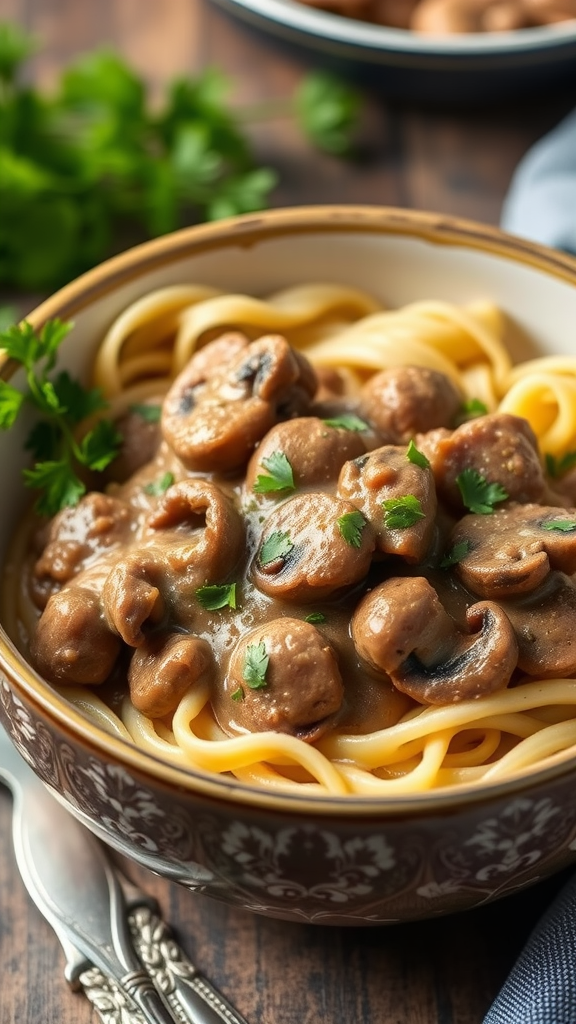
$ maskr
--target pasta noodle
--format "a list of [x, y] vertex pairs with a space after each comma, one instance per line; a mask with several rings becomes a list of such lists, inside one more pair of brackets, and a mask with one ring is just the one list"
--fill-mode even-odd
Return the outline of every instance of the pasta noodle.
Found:
[[[340, 368], [350, 394], [375, 371], [400, 364], [417, 364], [445, 373], [469, 399], [479, 399], [490, 409], [525, 417], [537, 435], [543, 455], [560, 456], [576, 448], [576, 358], [548, 357], [513, 366], [504, 344], [505, 324], [502, 314], [491, 303], [474, 303], [462, 308], [434, 301], [417, 302], [397, 310], [384, 310], [370, 295], [337, 284], [315, 284], [288, 289], [265, 298], [224, 294], [211, 286], [187, 285], [165, 288], [137, 301], [114, 322], [99, 348], [94, 365], [94, 382], [102, 389], [115, 417], [146, 397], [162, 395], [196, 349], [226, 330], [241, 329], [251, 338], [279, 331], [317, 367]], [[415, 706], [395, 724], [372, 732], [348, 734], [338, 728], [312, 744], [280, 732], [264, 731], [231, 738], [222, 731], [211, 712], [209, 686], [194, 687], [184, 695], [170, 721], [154, 722], [135, 709], [128, 698], [113, 710], [93, 690], [65, 687], [61, 693], [102, 728], [175, 765], [235, 775], [240, 781], [278, 791], [385, 797], [501, 780], [576, 749], [576, 679], [526, 680], [490, 695], [443, 707]], [[24, 650], [38, 616], [24, 585], [29, 525], [15, 538], [11, 562], [4, 572], [4, 618], [9, 634]]]

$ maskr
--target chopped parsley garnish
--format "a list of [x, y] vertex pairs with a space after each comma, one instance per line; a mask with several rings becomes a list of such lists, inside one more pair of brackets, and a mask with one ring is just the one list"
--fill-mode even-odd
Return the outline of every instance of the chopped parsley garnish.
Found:
[[557, 478], [562, 476], [576, 465], [576, 451], [571, 451], [558, 458], [550, 454], [546, 454], [545, 459], [546, 469], [549, 476], [553, 478]]
[[459, 409], [456, 422], [460, 424], [467, 421], [487, 414], [488, 412], [488, 408], [484, 402], [477, 398], [472, 398], [465, 401]]
[[121, 439], [113, 424], [109, 420], [101, 419], [78, 440], [74, 429], [87, 417], [106, 408], [107, 404], [97, 389], [85, 389], [64, 371], [52, 379], [48, 376], [56, 365], [58, 348], [71, 329], [73, 324], [54, 319], [47, 321], [38, 332], [26, 321], [0, 332], [0, 347], [8, 357], [19, 363], [24, 368], [28, 389], [24, 394], [5, 381], [0, 381], [0, 429], [8, 430], [13, 426], [24, 404], [31, 404], [43, 416], [29, 434], [26, 445], [37, 461], [33, 468], [23, 470], [25, 485], [41, 492], [35, 507], [41, 515], [51, 516], [66, 506], [76, 504], [87, 489], [76, 470], [78, 466], [97, 471], [105, 469], [117, 455]]
[[174, 482], [174, 473], [167, 471], [161, 477], [145, 486], [144, 490], [148, 495], [157, 496], [163, 495]]
[[287, 532], [274, 531], [267, 539], [262, 546], [258, 559], [261, 567], [281, 559], [286, 559], [294, 547]]
[[465, 540], [455, 544], [451, 550], [445, 556], [440, 563], [440, 568], [448, 568], [460, 562], [470, 551], [470, 542]]
[[343, 429], [356, 432], [365, 432], [370, 429], [368, 424], [359, 417], [354, 414], [345, 413], [339, 416], [322, 420], [326, 425], [335, 429]]
[[576, 520], [565, 520], [559, 519], [557, 520], [550, 520], [541, 524], [542, 528], [551, 531], [572, 532], [576, 530]]
[[239, 685], [231, 694], [231, 699], [236, 702], [244, 700], [245, 696], [244, 689]]
[[425, 517], [420, 500], [411, 494], [396, 498], [388, 499], [382, 502], [384, 513], [384, 524], [387, 529], [403, 529], [411, 527], [419, 520]]
[[340, 532], [344, 540], [351, 546], [357, 548], [361, 548], [362, 538], [362, 531], [366, 525], [366, 521], [360, 511], [356, 510], [349, 513], [344, 514], [337, 519], [337, 524]]
[[259, 689], [264, 688], [267, 684], [265, 678], [269, 663], [269, 655], [267, 655], [264, 640], [257, 644], [249, 644], [246, 649], [245, 661], [243, 671], [243, 679], [251, 689]]
[[144, 404], [134, 404], [130, 406], [130, 411], [138, 415], [147, 422], [152, 424], [160, 422], [162, 409], [160, 405], [154, 404]]
[[281, 451], [275, 451], [268, 457], [262, 459], [262, 464], [270, 475], [258, 475], [257, 480], [253, 487], [254, 493], [266, 494], [266, 493], [295, 490], [295, 486], [292, 467], [285, 453]]
[[326, 616], [321, 612], [313, 612], [305, 617], [304, 621], [311, 624], [320, 624], [326, 622]]
[[506, 500], [509, 496], [506, 490], [498, 483], [492, 483], [488, 481], [475, 469], [467, 468], [460, 473], [456, 479], [462, 498], [463, 504], [472, 512], [476, 514], [492, 514], [494, 510], [494, 505]]
[[211, 611], [218, 610], [228, 607], [236, 610], [236, 582], [231, 584], [213, 585], [205, 585], [199, 588], [195, 591], [195, 595], [198, 601], [205, 610]]
[[413, 440], [410, 440], [406, 454], [407, 459], [412, 463], [424, 469], [429, 468], [430, 463], [426, 455], [417, 448]]

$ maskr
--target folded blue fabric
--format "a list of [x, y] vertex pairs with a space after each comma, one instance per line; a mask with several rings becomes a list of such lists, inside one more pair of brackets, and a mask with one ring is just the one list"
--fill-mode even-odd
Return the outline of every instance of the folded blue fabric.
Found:
[[502, 210], [501, 225], [506, 231], [576, 255], [576, 109], [553, 130], [532, 147], [517, 168]]

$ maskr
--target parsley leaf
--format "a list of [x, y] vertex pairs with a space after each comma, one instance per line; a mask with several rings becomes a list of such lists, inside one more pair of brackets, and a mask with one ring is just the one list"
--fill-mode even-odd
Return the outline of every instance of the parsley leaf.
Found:
[[135, 413], [147, 422], [150, 423], [156, 423], [160, 422], [162, 409], [160, 405], [143, 403], [141, 404], [134, 404], [130, 406], [130, 411]]
[[429, 468], [431, 464], [425, 454], [418, 450], [413, 440], [410, 440], [406, 454], [407, 459], [412, 463], [424, 469]]
[[316, 611], [309, 614], [305, 617], [304, 621], [311, 624], [320, 624], [326, 622], [326, 616], [321, 612]]
[[243, 671], [243, 679], [251, 689], [260, 689], [265, 687], [267, 683], [265, 678], [269, 663], [269, 655], [267, 655], [264, 640], [257, 644], [249, 644], [246, 649], [245, 661]]
[[71, 470], [69, 461], [65, 459], [60, 461], [52, 461], [40, 462], [32, 469], [23, 471], [25, 485], [43, 492], [36, 503], [36, 509], [41, 515], [51, 516], [58, 510], [70, 505], [76, 505], [87, 488]]
[[576, 520], [563, 520], [559, 519], [557, 520], [550, 520], [541, 524], [543, 529], [551, 531], [572, 532], [576, 530]]
[[456, 479], [462, 498], [463, 504], [472, 512], [478, 514], [492, 514], [494, 510], [493, 506], [507, 499], [509, 493], [498, 483], [492, 483], [488, 481], [475, 469], [467, 468], [460, 473]]
[[440, 568], [448, 568], [460, 562], [470, 551], [470, 542], [465, 540], [455, 544], [451, 550], [447, 553], [440, 563]]
[[9, 429], [15, 422], [24, 399], [24, 395], [7, 382], [2, 380], [0, 383], [0, 429]]
[[361, 100], [358, 93], [329, 74], [322, 72], [317, 72], [309, 75], [301, 84], [296, 93], [295, 101], [297, 114], [303, 131], [316, 145], [330, 153], [341, 155], [350, 152], [352, 132], [354, 128]]
[[557, 478], [562, 476], [576, 465], [576, 451], [571, 451], [558, 458], [550, 454], [545, 455], [546, 468], [549, 476], [553, 478]]
[[488, 408], [484, 402], [477, 398], [472, 398], [465, 401], [460, 408], [458, 415], [459, 422], [464, 422], [470, 419], [485, 415], [488, 413]]
[[195, 593], [197, 599], [203, 608], [209, 611], [219, 610], [229, 606], [232, 609], [236, 609], [236, 582], [231, 584], [213, 585], [205, 585], [197, 589]]
[[382, 502], [384, 510], [384, 523], [385, 527], [392, 530], [397, 529], [404, 529], [413, 526], [419, 520], [425, 517], [420, 500], [413, 495], [410, 494], [397, 498], [388, 499]]
[[340, 416], [323, 420], [324, 424], [335, 429], [342, 429], [357, 432], [365, 432], [370, 429], [368, 424], [359, 417], [354, 414], [349, 413], [345, 413]]
[[360, 511], [356, 510], [355, 511], [344, 514], [337, 519], [337, 524], [340, 532], [344, 540], [351, 546], [360, 549], [362, 541], [362, 531], [366, 525], [366, 521]]
[[261, 566], [264, 566], [280, 560], [285, 560], [292, 550], [294, 546], [287, 532], [274, 531], [266, 540], [262, 546], [259, 555], [258, 560]]
[[174, 482], [174, 474], [168, 470], [161, 477], [145, 486], [144, 489], [145, 493], [154, 496], [158, 496], [163, 495]]
[[264, 494], [274, 492], [295, 490], [295, 486], [292, 467], [285, 453], [281, 451], [277, 451], [262, 459], [262, 464], [268, 471], [269, 475], [258, 475], [257, 480], [253, 487], [255, 493]]
[[231, 699], [236, 702], [239, 702], [245, 699], [245, 694], [243, 688], [239, 685], [231, 694]]

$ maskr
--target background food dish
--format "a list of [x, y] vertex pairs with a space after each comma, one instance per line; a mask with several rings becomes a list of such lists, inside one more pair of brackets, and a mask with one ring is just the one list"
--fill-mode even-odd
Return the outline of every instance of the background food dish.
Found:
[[418, 100], [422, 102], [448, 101], [452, 106], [540, 93], [569, 82], [573, 75], [576, 56], [576, 21], [518, 31], [445, 37], [424, 35], [355, 20], [303, 5], [295, 0], [215, 0], [218, 5], [236, 18], [290, 46], [296, 46], [338, 73], [345, 71], [376, 86], [385, 95]]
[[[498, 895], [503, 877], [518, 887], [573, 860], [576, 813], [570, 801], [576, 767], [570, 758], [559, 758], [544, 769], [519, 780], [467, 793], [464, 799], [447, 794], [395, 801], [278, 798], [229, 781], [166, 767], [97, 731], [38, 680], [7, 643], [2, 650], [1, 718], [40, 775], [67, 799], [79, 817], [120, 850], [187, 886], [273, 916], [339, 923], [378, 922], [419, 917], [473, 905]], [[430, 215], [373, 209], [321, 208], [274, 212], [194, 229], [145, 245], [96, 269], [46, 302], [32, 317], [37, 325], [50, 316], [72, 317], [85, 348], [71, 342], [62, 355], [74, 374], [116, 314], [133, 299], [155, 287], [183, 280], [214, 282], [231, 291], [270, 291], [312, 277], [366, 287], [391, 305], [430, 296], [463, 303], [489, 295], [543, 351], [570, 352], [576, 308], [576, 269], [572, 260], [502, 236], [498, 231]], [[4, 489], [2, 546], [5, 550], [23, 503], [16, 475], [23, 461], [20, 439], [4, 435], [0, 452], [9, 486]], [[503, 830], [523, 845], [522, 856], [504, 860], [497, 843], [482, 840], [488, 826], [495, 837]], [[312, 883], [299, 851], [305, 838], [320, 845], [314, 870], [324, 883]], [[325, 906], [323, 885], [336, 886], [338, 905]], [[249, 848], [254, 841], [260, 848], [261, 865], [257, 867]], [[281, 843], [287, 843], [280, 867], [277, 858]], [[357, 869], [363, 876], [362, 884], [350, 881]], [[361, 869], [362, 857], [368, 857], [369, 870]], [[460, 860], [455, 871], [450, 849]]]

